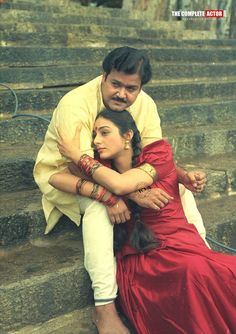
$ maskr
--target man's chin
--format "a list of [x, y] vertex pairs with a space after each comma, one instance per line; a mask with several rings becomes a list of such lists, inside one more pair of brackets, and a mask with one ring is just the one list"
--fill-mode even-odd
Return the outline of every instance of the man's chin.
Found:
[[115, 111], [121, 111], [125, 109], [126, 107], [126, 105], [124, 104], [118, 104], [120, 105], [116, 104], [112, 104], [108, 107], [112, 110]]

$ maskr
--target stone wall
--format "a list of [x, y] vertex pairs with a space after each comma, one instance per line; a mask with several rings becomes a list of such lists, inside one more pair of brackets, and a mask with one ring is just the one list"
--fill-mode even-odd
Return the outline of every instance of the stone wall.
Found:
[[[133, 12], [135, 17], [141, 15], [147, 19], [150, 23], [150, 25], [154, 24], [162, 20], [166, 21], [183, 20], [187, 29], [206, 30], [215, 32], [218, 38], [235, 38], [236, 22], [235, 12], [236, 10], [236, 2], [233, 0], [165, 0], [167, 1], [159, 0], [123, 0], [123, 8]], [[226, 17], [217, 19], [194, 17], [196, 18], [178, 18], [172, 16], [172, 11], [183, 10], [202, 11], [207, 9], [221, 9], [226, 11]]]

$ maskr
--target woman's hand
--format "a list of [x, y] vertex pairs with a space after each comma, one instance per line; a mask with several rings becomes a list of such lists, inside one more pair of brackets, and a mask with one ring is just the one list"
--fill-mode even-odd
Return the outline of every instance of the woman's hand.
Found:
[[62, 129], [58, 128], [57, 129], [58, 134], [57, 145], [61, 155], [73, 161], [77, 164], [81, 156], [80, 147], [80, 139], [81, 125], [80, 125], [78, 126], [77, 126], [75, 134], [72, 138], [68, 138], [70, 137], [66, 136]]

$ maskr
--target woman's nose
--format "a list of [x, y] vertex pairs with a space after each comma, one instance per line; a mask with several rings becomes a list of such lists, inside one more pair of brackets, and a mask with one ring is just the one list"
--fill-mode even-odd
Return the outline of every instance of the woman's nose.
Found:
[[99, 136], [97, 135], [95, 136], [93, 141], [95, 146], [99, 144]]

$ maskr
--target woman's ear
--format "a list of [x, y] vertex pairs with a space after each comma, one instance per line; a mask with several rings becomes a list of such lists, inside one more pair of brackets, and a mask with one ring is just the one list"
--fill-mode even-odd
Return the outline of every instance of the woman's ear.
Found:
[[134, 134], [133, 132], [134, 131], [130, 129], [130, 130], [127, 131], [124, 136], [125, 140], [128, 140], [130, 143], [132, 139]]

